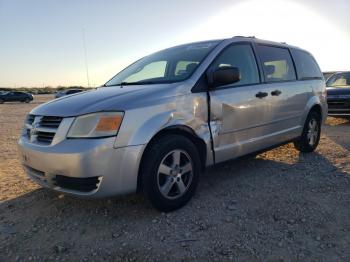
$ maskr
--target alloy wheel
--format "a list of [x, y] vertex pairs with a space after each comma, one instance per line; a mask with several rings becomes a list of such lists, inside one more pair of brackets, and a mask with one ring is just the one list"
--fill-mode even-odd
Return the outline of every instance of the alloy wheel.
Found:
[[159, 190], [163, 196], [169, 199], [175, 199], [181, 197], [187, 191], [191, 184], [193, 176], [193, 165], [192, 161], [190, 157], [184, 150], [177, 149], [170, 152], [163, 158], [159, 167], [157, 176], [158, 186]]
[[319, 133], [319, 129], [318, 124], [316, 119], [312, 118], [309, 122], [308, 125], [307, 138], [310, 146], [313, 146], [316, 142], [318, 138]]

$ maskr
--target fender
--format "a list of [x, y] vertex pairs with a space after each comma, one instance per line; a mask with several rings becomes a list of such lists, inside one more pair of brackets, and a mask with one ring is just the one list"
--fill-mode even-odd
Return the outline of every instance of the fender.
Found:
[[316, 105], [320, 106], [320, 107], [322, 111], [322, 122], [324, 122], [327, 117], [327, 108], [324, 108], [322, 101], [321, 101], [319, 96], [313, 95], [315, 96], [310, 97], [304, 109], [303, 116], [301, 120], [300, 126], [301, 125], [303, 127], [305, 122], [309, 112], [310, 112], [311, 108], [315, 106]]
[[[122, 132], [118, 134], [114, 146], [115, 148], [138, 145], [144, 145], [149, 143], [154, 136], [165, 130], [177, 128], [182, 128], [188, 130], [197, 137], [204, 141], [206, 145], [207, 151], [206, 163], [209, 164], [213, 163], [212, 155], [211, 142], [211, 136], [208, 124], [208, 110], [207, 97], [205, 92], [201, 93], [192, 93], [182, 96], [177, 96], [176, 99], [169, 103], [161, 103], [157, 105], [144, 108], [129, 110], [126, 115], [121, 127]], [[125, 125], [128, 129], [122, 128], [125, 120]]]

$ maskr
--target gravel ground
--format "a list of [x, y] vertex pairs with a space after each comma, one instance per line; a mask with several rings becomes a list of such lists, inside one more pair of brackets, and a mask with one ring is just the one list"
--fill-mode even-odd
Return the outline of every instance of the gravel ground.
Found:
[[203, 175], [195, 198], [184, 208], [168, 214], [157, 212], [139, 195], [101, 200], [83, 200], [58, 194], [39, 187], [26, 178], [18, 161], [16, 144], [25, 115], [31, 108], [52, 97], [46, 96], [37, 96], [32, 104], [4, 104], [0, 106], [0, 261], [110, 261], [190, 261], [194, 260], [207, 261], [350, 261], [350, 166], [349, 162], [350, 136], [350, 123], [344, 120], [329, 118], [325, 127], [321, 141], [316, 153], [300, 154], [290, 144], [259, 155], [228, 162], [208, 170]]

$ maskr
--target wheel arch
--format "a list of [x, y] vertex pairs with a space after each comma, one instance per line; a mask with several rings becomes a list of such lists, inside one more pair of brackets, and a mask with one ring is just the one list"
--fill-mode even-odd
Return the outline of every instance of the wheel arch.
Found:
[[200, 156], [202, 171], [205, 169], [207, 157], [207, 146], [204, 140], [197, 135], [194, 130], [187, 126], [183, 125], [172, 125], [174, 126], [169, 126], [159, 131], [155, 134], [153, 136], [147, 144], [147, 145], [143, 152], [140, 163], [139, 168], [137, 182], [137, 192], [140, 192], [142, 189], [142, 185], [141, 172], [144, 159], [151, 145], [158, 139], [164, 136], [174, 134], [183, 136], [187, 138], [192, 141], [192, 142], [196, 147]]
[[322, 108], [320, 104], [315, 104], [310, 108], [309, 112], [310, 112], [314, 111], [318, 113], [322, 120], [323, 117]]
[[317, 96], [312, 96], [308, 101], [306, 105], [302, 119], [301, 125], [304, 126], [304, 124], [306, 120], [309, 113], [313, 110], [315, 110], [320, 114], [321, 118], [321, 122], [324, 123], [327, 117], [327, 105], [321, 101], [319, 97]]

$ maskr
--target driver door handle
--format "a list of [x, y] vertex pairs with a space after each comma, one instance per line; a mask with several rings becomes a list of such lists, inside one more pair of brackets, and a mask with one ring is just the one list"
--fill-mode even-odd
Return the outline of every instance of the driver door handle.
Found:
[[258, 98], [262, 99], [263, 98], [269, 95], [268, 94], [267, 92], [258, 92], [255, 96]]
[[282, 92], [279, 90], [275, 90], [271, 92], [271, 95], [274, 96], [279, 96]]

